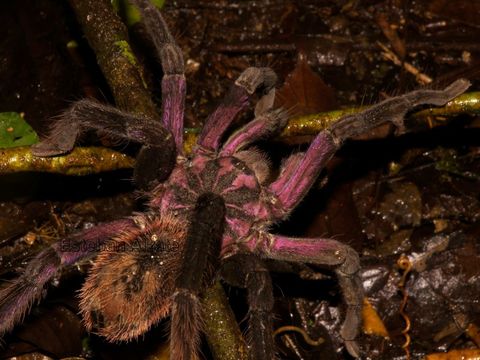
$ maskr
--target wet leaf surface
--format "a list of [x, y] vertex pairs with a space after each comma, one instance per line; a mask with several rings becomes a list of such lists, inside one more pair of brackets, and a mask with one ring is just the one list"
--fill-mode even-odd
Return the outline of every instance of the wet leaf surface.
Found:
[[[368, 298], [387, 328], [390, 338], [364, 334], [358, 339], [366, 359], [404, 359], [402, 330], [405, 325], [399, 311], [402, 300], [398, 285], [403, 272], [395, 264], [402, 253], [409, 256], [415, 266], [407, 276], [405, 312], [412, 321], [410, 351], [413, 358], [454, 349], [475, 349], [477, 345], [464, 332], [469, 324], [480, 325], [478, 297], [480, 290], [480, 223], [480, 134], [468, 117], [431, 131], [395, 138], [350, 142], [338, 154], [314, 189], [286, 223], [280, 225], [276, 231], [292, 235], [335, 238], [351, 245], [362, 255], [362, 275]], [[187, 127], [199, 127], [226, 91], [233, 78], [250, 65], [271, 65], [290, 88], [288, 108], [300, 111], [318, 111], [338, 107], [359, 106], [418, 87], [415, 76], [385, 58], [377, 42], [385, 43], [394, 53], [434, 80], [433, 88], [465, 75], [474, 82], [472, 89], [478, 91], [479, 47], [476, 3], [463, 0], [401, 3], [382, 1], [367, 2], [292, 1], [204, 2], [184, 0], [165, 4], [166, 19], [185, 54], [188, 86]], [[22, 112], [35, 130], [44, 135], [52, 119], [72, 101], [87, 95], [110, 102], [110, 92], [66, 2], [21, 0], [0, 3], [0, 112]], [[65, 234], [142, 209], [125, 171], [77, 179], [33, 173], [1, 177], [0, 184], [0, 275], [9, 280], [33, 255]], [[141, 359], [156, 353], [164, 340], [163, 323], [135, 344], [109, 344], [94, 335], [86, 335], [80, 326], [74, 290], [78, 288], [89, 264], [83, 264], [58, 276], [45, 301], [7, 339], [1, 358], [23, 355], [27, 358], [75, 356], [100, 359]], [[338, 334], [344, 309], [335, 278], [327, 270], [313, 269], [321, 280], [299, 280], [298, 274], [275, 273], [276, 326], [293, 325], [304, 329], [312, 339], [323, 338], [326, 342], [314, 348], [293, 332], [275, 337], [282, 359], [346, 359]], [[131, 35], [146, 66], [145, 81], [159, 95], [160, 68], [146, 55], [139, 26], [133, 25]], [[298, 148], [275, 144], [261, 144], [269, 152], [274, 163]], [[229, 288], [230, 299], [240, 321], [246, 314], [243, 292]], [[306, 55], [300, 63], [296, 61], [300, 50]], [[73, 39], [79, 46], [66, 47]]]
[[20, 114], [13, 112], [0, 113], [0, 148], [5, 148], [23, 146], [31, 145], [38, 142], [38, 137], [28, 123], [24, 120]]

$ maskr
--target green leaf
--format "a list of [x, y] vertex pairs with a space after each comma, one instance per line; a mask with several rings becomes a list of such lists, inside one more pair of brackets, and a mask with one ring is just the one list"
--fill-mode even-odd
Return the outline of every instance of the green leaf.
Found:
[[38, 142], [38, 136], [30, 126], [19, 113], [13, 112], [4, 112], [0, 114], [0, 148], [7, 148], [31, 145]]

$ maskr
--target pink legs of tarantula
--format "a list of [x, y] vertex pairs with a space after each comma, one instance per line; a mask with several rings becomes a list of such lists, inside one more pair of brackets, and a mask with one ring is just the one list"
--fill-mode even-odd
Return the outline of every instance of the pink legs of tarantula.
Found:
[[[407, 112], [418, 106], [427, 104], [442, 105], [465, 91], [470, 83], [465, 80], [458, 80], [444, 90], [420, 90], [386, 100], [361, 113], [344, 117], [330, 128], [318, 134], [304, 154], [296, 154], [287, 159], [277, 180], [267, 186], [267, 192], [271, 197], [273, 222], [285, 219], [303, 198], [316, 180], [320, 172], [345, 140], [358, 135], [387, 122], [391, 122], [400, 133], [404, 128], [403, 121]], [[349, 246], [330, 239], [320, 239], [294, 238], [271, 234], [260, 230], [242, 245], [261, 258], [285, 261], [315, 264], [332, 268], [337, 275], [347, 307], [345, 319], [340, 332], [348, 352], [355, 357], [359, 356], [358, 347], [354, 340], [360, 326], [363, 291], [359, 276], [360, 264], [358, 254]], [[273, 303], [271, 296], [271, 284], [265, 268], [257, 258], [242, 254], [241, 264], [236, 269], [243, 269], [245, 279], [243, 283], [235, 280], [231, 283], [244, 285], [249, 291], [250, 315], [250, 328], [254, 331], [252, 350], [257, 359], [273, 357], [273, 346], [268, 339], [269, 335], [265, 333], [260, 336], [266, 324], [271, 324], [270, 314]], [[199, 139], [200, 146], [221, 156], [231, 156], [243, 148], [272, 132], [275, 126], [273, 119], [280, 120], [281, 115], [270, 112], [274, 116], [267, 116], [271, 93], [262, 99], [260, 105], [256, 109], [257, 118], [232, 135], [222, 147], [219, 141], [231, 118], [226, 116], [222, 121], [209, 120]], [[246, 74], [250, 74], [261, 69], [248, 69], [238, 78], [243, 80]], [[256, 291], [257, 296], [250, 296]]]
[[[145, 0], [136, 0], [142, 12], [147, 30], [152, 36], [165, 73], [162, 83], [162, 126], [141, 117], [125, 113], [110, 107], [86, 101], [76, 102], [55, 126], [53, 135], [32, 149], [35, 155], [46, 156], [71, 151], [80, 132], [86, 129], [106, 130], [117, 137], [142, 143], [134, 174], [135, 180], [146, 189], [168, 177], [175, 162], [175, 152], [182, 154], [183, 117], [185, 90], [182, 56], [159, 13]], [[237, 275], [223, 271], [228, 281], [247, 288], [250, 311], [249, 319], [253, 359], [269, 359], [274, 357], [273, 342], [270, 329], [273, 302], [271, 281], [261, 258], [314, 264], [331, 267], [337, 275], [347, 306], [347, 311], [341, 334], [348, 350], [354, 356], [358, 356], [358, 349], [354, 340], [358, 331], [362, 298], [362, 288], [358, 275], [360, 265], [357, 253], [346, 245], [330, 239], [291, 238], [267, 233], [262, 229], [253, 229], [252, 234], [232, 251], [232, 243], [222, 243], [222, 252], [230, 256], [227, 260], [240, 265], [235, 267]], [[269, 200], [271, 210], [265, 223], [283, 220], [302, 199], [315, 181], [319, 173], [343, 141], [389, 120], [401, 130], [405, 113], [418, 105], [427, 104], [442, 105], [468, 88], [468, 81], [458, 80], [443, 91], [421, 90], [385, 101], [360, 114], [343, 118], [334, 126], [318, 135], [304, 154], [297, 154], [287, 159], [277, 180], [265, 186], [265, 195]], [[283, 112], [270, 110], [273, 99], [275, 75], [270, 69], [249, 68], [240, 76], [224, 101], [210, 117], [198, 141], [198, 152], [209, 152], [221, 157], [229, 157], [264, 136], [278, 129]], [[124, 233], [150, 237], [156, 235], [153, 228], [142, 229], [142, 224], [132, 218], [104, 224], [72, 236], [41, 252], [28, 265], [22, 275], [0, 290], [0, 334], [11, 330], [16, 322], [20, 321], [33, 303], [42, 297], [45, 286], [60, 269], [97, 252], [107, 240]], [[256, 107], [256, 119], [237, 132], [221, 147], [221, 138], [237, 113], [247, 106], [250, 95], [259, 88], [264, 89], [266, 94]], [[175, 284], [175, 292], [172, 296], [197, 297], [202, 280], [192, 284], [193, 277], [187, 273], [196, 270], [189, 266], [189, 258], [185, 257]], [[183, 348], [183, 352], [195, 351], [187, 339], [172, 335], [173, 347]], [[172, 307], [173, 323], [182, 323], [185, 319], [178, 315], [177, 307], [182, 301], [176, 301]], [[192, 225], [189, 229], [190, 244], [195, 244], [197, 233]], [[213, 216], [202, 218], [201, 206], [197, 202], [199, 222], [206, 222]], [[169, 251], [176, 257], [182, 249], [173, 247]], [[180, 329], [182, 325], [173, 325], [172, 330]], [[103, 259], [110, 255], [103, 253]]]
[[[54, 125], [49, 136], [40, 143], [32, 146], [32, 153], [36, 156], [54, 156], [71, 151], [81, 133], [89, 129], [105, 131], [116, 138], [143, 144], [136, 158], [136, 166], [134, 170], [134, 181], [143, 188], [149, 189], [169, 176], [175, 163], [176, 153], [183, 153], [183, 119], [186, 85], [182, 52], [175, 43], [161, 15], [147, 0], [136, 0], [135, 2], [142, 12], [146, 28], [152, 37], [164, 71], [162, 82], [162, 123], [136, 115], [123, 112], [113, 107], [86, 100], [82, 100], [73, 104]], [[22, 321], [34, 303], [40, 301], [45, 294], [47, 285], [62, 268], [95, 255], [103, 248], [111, 246], [108, 241], [122, 233], [134, 233], [140, 231], [140, 225], [133, 219], [123, 219], [97, 226], [71, 235], [37, 254], [28, 264], [20, 276], [0, 288], [0, 336], [11, 331], [18, 322]]]

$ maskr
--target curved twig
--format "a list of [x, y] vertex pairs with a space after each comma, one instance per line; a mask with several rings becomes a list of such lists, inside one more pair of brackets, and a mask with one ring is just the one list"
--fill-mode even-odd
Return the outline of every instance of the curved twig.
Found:
[[303, 338], [306, 343], [312, 346], [318, 346], [324, 343], [325, 341], [326, 340], [321, 337], [316, 340], [313, 340], [304, 329], [300, 328], [296, 326], [282, 326], [274, 331], [273, 336], [276, 336], [284, 332], [296, 332], [300, 334]]

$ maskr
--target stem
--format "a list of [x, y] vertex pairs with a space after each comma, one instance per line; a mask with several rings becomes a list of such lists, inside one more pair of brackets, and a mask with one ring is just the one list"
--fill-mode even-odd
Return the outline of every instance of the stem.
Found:
[[158, 113], [142, 78], [140, 69], [137, 60], [130, 47], [127, 29], [115, 12], [109, 0], [70, 0], [70, 4], [75, 12], [89, 43], [96, 55], [98, 63], [112, 91], [116, 103], [119, 108], [134, 113], [144, 115], [151, 118], [158, 119]]
[[72, 152], [67, 155], [55, 157], [37, 157], [32, 155], [29, 147], [18, 147], [12, 148], [0, 149], [0, 174], [4, 174], [29, 171], [55, 173], [60, 174], [78, 176], [92, 174], [121, 169], [132, 168], [134, 164], [134, 159], [126, 155], [107, 148], [94, 147], [82, 148], [75, 148]]
[[218, 280], [216, 283], [207, 290], [203, 300], [204, 318], [204, 328], [210, 348], [215, 359], [228, 360], [246, 360], [248, 356], [247, 348], [233, 313], [230, 307], [223, 288]]

